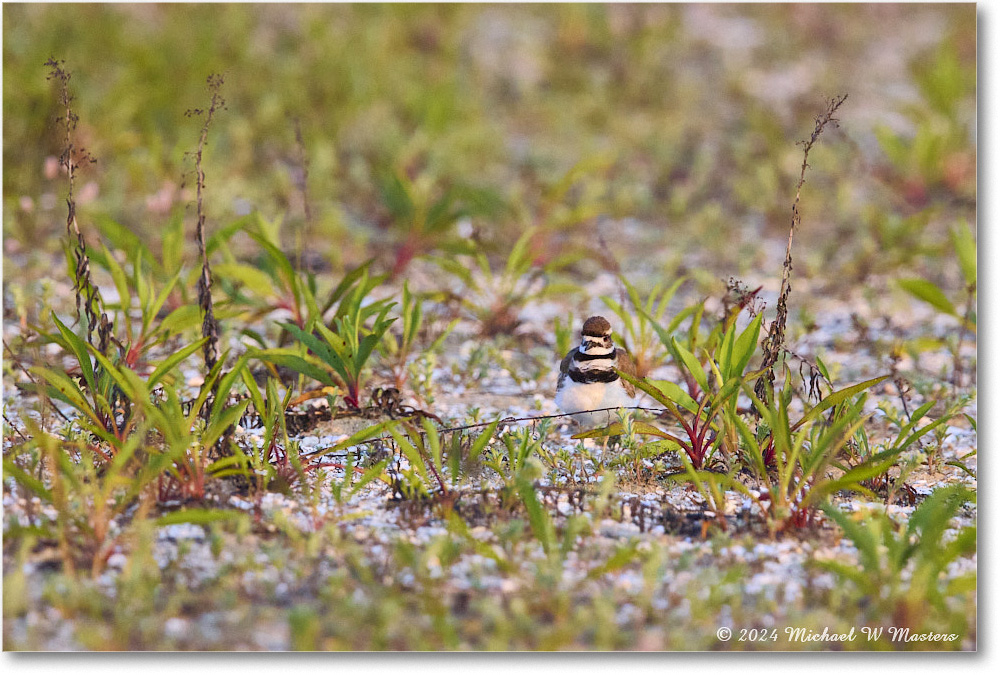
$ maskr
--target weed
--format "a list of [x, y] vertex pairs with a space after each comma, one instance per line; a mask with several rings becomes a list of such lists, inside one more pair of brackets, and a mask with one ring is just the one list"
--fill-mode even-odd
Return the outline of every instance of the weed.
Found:
[[451, 231], [456, 223], [462, 219], [482, 215], [497, 217], [505, 208], [500, 196], [492, 190], [463, 185], [441, 188], [428, 181], [426, 174], [414, 180], [399, 172], [385, 172], [380, 178], [378, 187], [382, 205], [388, 213], [392, 226], [400, 231], [401, 241], [397, 248], [391, 276], [398, 277], [416, 256], [442, 247], [448, 248]]
[[529, 229], [518, 238], [507, 257], [502, 269], [499, 273], [493, 271], [486, 253], [479, 247], [473, 251], [473, 267], [467, 266], [458, 260], [449, 258], [433, 259], [442, 269], [458, 278], [466, 287], [457, 295], [460, 304], [480, 323], [481, 333], [486, 336], [494, 336], [500, 334], [512, 334], [520, 323], [519, 312], [527, 303], [556, 293], [574, 290], [576, 288], [551, 282], [548, 276], [564, 262], [560, 260], [552, 261], [541, 267], [535, 265], [535, 252], [531, 245], [538, 231]]
[[[668, 287], [658, 284], [652, 289], [643, 301], [636, 288], [624, 278], [620, 280], [625, 288], [633, 311], [607, 296], [603, 296], [602, 300], [619, 318], [625, 334], [614, 336], [622, 343], [635, 362], [637, 377], [645, 377], [659, 366], [666, 357], [662, 343], [657, 340], [657, 335], [651, 324], [661, 322], [669, 304], [684, 281], [683, 276]], [[666, 328], [666, 333], [673, 333], [689, 313], [679, 312]]]
[[477, 464], [495, 433], [499, 420], [488, 425], [476, 439], [470, 443], [464, 442], [461, 433], [452, 434], [450, 443], [446, 443], [429, 419], [423, 417], [421, 429], [408, 422], [402, 422], [400, 429], [395, 425], [388, 427], [402, 456], [406, 458], [408, 466], [399, 470], [396, 491], [405, 499], [425, 498], [434, 493], [448, 501], [453, 500], [456, 489], [463, 481], [470, 466]]
[[[675, 383], [667, 381], [647, 381], [619, 371], [621, 377], [665, 407], [668, 415], [683, 431], [682, 437], [646, 422], [634, 422], [635, 433], [653, 436], [666, 442], [663, 449], [683, 449], [694, 470], [706, 468], [715, 450], [724, 440], [728, 443], [730, 451], [737, 447], [735, 432], [725, 422], [735, 414], [737, 397], [742, 385], [747, 378], [746, 370], [753, 355], [763, 316], [758, 314], [737, 338], [735, 321], [731, 322], [718, 351], [714, 356], [703, 350], [712, 372], [712, 380], [697, 357], [663, 329], [653, 324], [664, 342], [668, 342], [670, 350], [689, 383], [689, 394]], [[621, 425], [612, 425], [606, 429], [574, 436], [579, 438], [620, 434]]]
[[964, 282], [964, 305], [961, 311], [940, 287], [929, 280], [916, 278], [906, 278], [897, 280], [898, 285], [912, 296], [926, 303], [941, 313], [952, 316], [959, 321], [960, 326], [958, 334], [954, 341], [949, 341], [949, 347], [953, 356], [952, 385], [957, 390], [962, 382], [962, 362], [960, 354], [964, 340], [969, 332], [976, 333], [977, 321], [975, 309], [977, 281], [976, 246], [967, 224], [963, 223], [950, 230], [951, 242], [959, 262]]
[[[739, 433], [746, 452], [746, 463], [763, 486], [758, 500], [772, 532], [814, 524], [817, 509], [827, 497], [840, 490], [870, 493], [861, 482], [886, 473], [895, 464], [904, 446], [892, 447], [862, 459], [852, 466], [839, 464], [849, 441], [869, 417], [863, 413], [863, 401], [854, 401], [856, 395], [885, 380], [885, 375], [832, 393], [794, 422], [790, 422], [789, 407], [792, 397], [789, 374], [786, 368], [786, 386], [774, 394], [774, 400], [767, 403], [761, 400], [744, 384], [744, 389], [754, 402], [761, 421], [762, 441], [738, 415], [731, 418]], [[839, 465], [841, 474], [833, 478], [827, 471]], [[832, 411], [828, 419], [820, 419], [825, 411]]]
[[754, 388], [758, 398], [763, 399], [774, 382], [774, 368], [784, 348], [784, 340], [787, 318], [787, 302], [791, 289], [790, 280], [792, 269], [792, 245], [796, 227], [801, 225], [801, 216], [799, 208], [802, 187], [804, 186], [809, 153], [825, 128], [829, 124], [837, 125], [837, 120], [834, 115], [847, 98], [847, 94], [830, 99], [825, 112], [815, 118], [815, 127], [809, 140], [801, 142], [803, 149], [803, 158], [794, 201], [792, 207], [792, 218], [790, 226], [783, 269], [782, 281], [777, 304], [777, 315], [770, 325], [765, 343], [762, 367], [763, 377], [758, 380]]
[[[319, 312], [314, 313], [303, 329], [291, 323], [282, 326], [304, 347], [309, 349], [313, 355], [303, 355], [300, 350], [279, 348], [254, 351], [255, 356], [275, 364], [287, 367], [326, 385], [341, 387], [344, 392], [344, 402], [353, 410], [360, 409], [360, 397], [364, 382], [364, 371], [373, 352], [395, 319], [387, 316], [395, 302], [378, 301], [363, 305], [368, 287], [366, 270], [360, 278], [343, 296], [334, 320], [335, 331], [318, 321]], [[370, 317], [373, 321], [370, 328], [365, 325]], [[326, 368], [330, 369], [336, 376], [336, 380]]]
[[50, 70], [47, 80], [57, 79], [60, 85], [59, 99], [63, 110], [62, 123], [65, 136], [59, 163], [66, 171], [68, 179], [67, 214], [66, 228], [76, 265], [72, 265], [77, 315], [80, 319], [81, 303], [87, 320], [87, 341], [92, 343], [94, 330], [100, 330], [101, 352], [106, 351], [107, 319], [103, 312], [103, 306], [99, 291], [91, 277], [90, 261], [84, 237], [77, 221], [76, 213], [77, 207], [74, 195], [76, 174], [81, 162], [89, 164], [97, 161], [83, 148], [77, 148], [72, 137], [80, 118], [72, 110], [73, 97], [69, 91], [70, 72], [65, 69], [64, 62], [50, 58], [45, 64]]
[[890, 621], [894, 627], [919, 631], [927, 627], [932, 613], [946, 614], [951, 611], [946, 599], [972, 592], [975, 586], [976, 572], [972, 571], [945, 584], [941, 580], [941, 572], [953, 562], [976, 551], [976, 525], [962, 527], [954, 537], [946, 537], [950, 522], [966, 502], [975, 500], [975, 494], [959, 484], [936, 490], [915, 509], [904, 528], [879, 509], [851, 515], [830, 504], [824, 504], [823, 510], [841, 529], [858, 550], [858, 564], [847, 564], [834, 559], [815, 560], [815, 564], [834, 573], [856, 589], [874, 621]]
[[398, 389], [403, 389], [411, 369], [418, 358], [426, 358], [428, 354], [436, 352], [447, 337], [454, 329], [458, 322], [455, 318], [415, 360], [413, 355], [417, 345], [417, 340], [424, 325], [423, 303], [417, 296], [410, 292], [408, 283], [404, 282], [401, 306], [400, 304], [401, 331], [398, 335], [391, 331], [386, 332], [379, 348], [392, 369], [394, 380], [394, 386]]
[[194, 154], [195, 162], [197, 198], [196, 203], [197, 210], [196, 241], [201, 258], [202, 267], [198, 282], [198, 301], [203, 315], [202, 335], [206, 340], [203, 347], [206, 374], [213, 369], [218, 359], [218, 324], [215, 318], [212, 296], [212, 274], [206, 245], [205, 226], [206, 217], [203, 200], [203, 193], [205, 186], [205, 176], [202, 166], [203, 153], [207, 142], [208, 132], [215, 115], [225, 108], [225, 101], [221, 95], [221, 90], [224, 80], [222, 75], [212, 74], [207, 79], [207, 84], [211, 97], [207, 111], [200, 109], [191, 109], [186, 112], [187, 117], [205, 115], [204, 123], [201, 129], [197, 148]]

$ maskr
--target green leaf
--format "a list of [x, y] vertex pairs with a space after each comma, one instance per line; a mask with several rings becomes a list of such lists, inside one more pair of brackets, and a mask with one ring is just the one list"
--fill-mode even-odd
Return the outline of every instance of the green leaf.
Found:
[[725, 379], [742, 376], [750, 361], [757, 346], [763, 317], [763, 313], [758, 313], [737, 339], [733, 348], [730, 373]]
[[87, 399], [75, 381], [63, 372], [38, 366], [28, 369], [33, 373], [43, 378], [51, 386], [47, 387], [39, 387], [39, 393], [44, 393], [51, 397], [68, 404], [97, 422], [96, 412]]
[[644, 379], [640, 379], [618, 369], [618, 374], [624, 381], [629, 383], [650, 396], [660, 404], [669, 407], [674, 403], [667, 397], [665, 393]]
[[821, 507], [824, 513], [840, 526], [846, 536], [853, 542], [859, 553], [860, 560], [865, 571], [870, 574], [877, 574], [880, 568], [878, 550], [878, 543], [872, 531], [863, 524], [856, 521], [832, 504], [824, 503]]
[[951, 518], [956, 514], [963, 504], [974, 499], [975, 494], [963, 485], [953, 485], [936, 489], [913, 511], [907, 524], [907, 534], [920, 536], [918, 547], [922, 547], [929, 551], [938, 546]]
[[298, 286], [298, 278], [295, 272], [294, 267], [286, 255], [276, 246], [262, 235], [255, 232], [250, 232], [249, 236], [255, 240], [265, 251], [268, 255], [269, 259], [277, 266], [280, 273], [284, 278], [286, 287], [291, 290], [295, 298], [296, 304], [300, 303], [301, 299]]
[[154, 319], [159, 313], [180, 277], [181, 272], [177, 271], [161, 289], [151, 305], [142, 307], [143, 323], [143, 331], [146, 332]]
[[117, 248], [125, 252], [127, 257], [134, 261], [141, 259], [156, 261], [151, 252], [139, 237], [127, 227], [104, 215], [97, 214], [94, 219], [95, 224], [104, 236]]
[[2, 463], [4, 474], [4, 478], [12, 478], [28, 490], [46, 502], [52, 502], [52, 494], [50, 490], [44, 486], [43, 482], [35, 478], [19, 467], [10, 459], [4, 458]]
[[274, 282], [268, 274], [258, 268], [239, 263], [218, 263], [213, 266], [213, 273], [217, 278], [231, 281], [243, 285], [256, 295], [262, 298], [268, 298], [275, 295]]
[[677, 384], [673, 382], [665, 380], [651, 380], [649, 383], [658, 389], [671, 400], [692, 413], [696, 413], [699, 407], [692, 397]]
[[206, 254], [209, 256], [221, 245], [228, 242], [231, 237], [237, 232], [257, 223], [257, 217], [256, 212], [240, 217], [228, 224], [217, 229], [211, 234], [206, 242]]
[[252, 356], [293, 370], [324, 384], [335, 387], [340, 386], [327, 371], [317, 364], [287, 349], [275, 349], [265, 350], [255, 350], [251, 352]]
[[202, 321], [201, 312], [200, 308], [196, 305], [182, 305], [174, 310], [159, 323], [158, 329], [168, 336], [188, 330], [200, 325]]
[[225, 433], [232, 426], [241, 418], [250, 402], [248, 398], [236, 404], [225, 409], [220, 413], [214, 415], [210, 424], [203, 434], [202, 438], [202, 442], [205, 447], [209, 447], [215, 444]]
[[147, 386], [151, 390], [158, 384], [161, 379], [189, 356], [199, 349], [207, 342], [208, 338], [205, 337], [175, 352], [161, 362], [149, 377]]
[[723, 382], [727, 380], [731, 377], [732, 373], [733, 347], [734, 349], [736, 326], [734, 320], [723, 337], [721, 347], [718, 352], [719, 356], [718, 362], [719, 366], [719, 374]]
[[822, 412], [835, 406], [863, 391], [876, 385], [889, 378], [889, 374], [865, 381], [855, 385], [837, 391], [832, 393], [826, 397], [814, 407], [804, 414], [802, 418], [791, 427], [793, 431], [798, 428], [807, 421], [817, 419]]
[[281, 326], [313, 352], [320, 359], [329, 365], [339, 370], [345, 368], [346, 354], [346, 345], [344, 339], [339, 335], [331, 331], [321, 323], [317, 323], [315, 327], [323, 337], [322, 341], [309, 331], [303, 330], [294, 324], [286, 323]]
[[956, 251], [966, 284], [970, 286], [977, 283], [977, 257], [976, 244], [970, 228], [964, 219], [961, 223], [952, 228], [951, 233], [952, 240]]
[[330, 453], [339, 451], [359, 444], [381, 434], [387, 429], [394, 426], [397, 420], [387, 420], [367, 427], [358, 431], [346, 439], [329, 448], [324, 449], [319, 453]]
[[97, 391], [95, 373], [92, 363], [90, 359], [88, 345], [78, 336], [61, 322], [54, 312], [51, 315], [54, 322], [62, 337], [71, 349], [81, 367], [83, 376], [88, 388], [92, 391]]
[[321, 310], [320, 314], [325, 314], [337, 301], [341, 299], [351, 286], [363, 276], [367, 277], [367, 273], [374, 259], [370, 259], [345, 275], [339, 283], [333, 290]]
[[821, 374], [828, 382], [832, 382], [828, 369], [826, 365], [821, 358], [817, 355], [815, 358], [816, 364]]
[[[632, 420], [632, 426], [633, 432], [642, 435], [652, 436], [672, 441], [677, 443], [681, 443], [680, 439], [669, 433], [649, 423], [639, 420]], [[620, 435], [625, 431], [624, 425], [620, 422], [616, 422], [605, 427], [578, 433], [572, 436], [573, 439], [597, 438]]]
[[547, 555], [553, 550], [555, 543], [555, 534], [551, 517], [538, 500], [534, 484], [524, 473], [520, 471], [515, 478], [515, 484], [529, 518], [529, 523], [535, 536], [541, 543], [544, 551]]
[[429, 477], [425, 461], [414, 445], [401, 434], [395, 425], [389, 427], [389, 432], [393, 437], [401, 451], [406, 457], [411, 467], [419, 473], [425, 484], [429, 484]]
[[469, 460], [474, 461], [481, 455], [492, 438], [498, 425], [501, 421], [499, 418], [488, 425], [472, 444], [469, 453]]
[[427, 443], [435, 469], [439, 472], [442, 470], [441, 459], [441, 447], [440, 438], [434, 425], [428, 417], [423, 417], [421, 421], [427, 439]]
[[353, 496], [374, 480], [381, 478], [385, 482], [389, 482], [385, 475], [385, 468], [387, 467], [389, 460], [385, 459], [370, 467], [351, 487], [349, 494]]
[[392, 214], [400, 224], [411, 225], [414, 218], [415, 210], [414, 201], [403, 179], [395, 172], [383, 171], [378, 178], [378, 188], [382, 203]]
[[264, 399], [258, 386], [249, 368], [244, 367], [239, 369], [241, 378], [246, 386], [249, 396], [255, 411], [263, 423], [265, 419], [266, 407]]
[[201, 525], [222, 522], [236, 522], [248, 520], [248, 515], [241, 512], [211, 509], [183, 509], [163, 515], [155, 520], [154, 524], [159, 527], [176, 524], [187, 523]]
[[104, 254], [104, 262], [106, 267], [110, 273], [120, 298], [119, 304], [126, 316], [131, 303], [131, 294], [126, 273], [110, 251], [102, 245], [102, 251]]
[[704, 368], [697, 358], [673, 337], [672, 344], [675, 352], [680, 358], [684, 366], [691, 374], [702, 391], [706, 393], [710, 391], [706, 372]]
[[909, 279], [902, 279], [897, 281], [898, 285], [910, 294], [920, 300], [929, 304], [939, 311], [955, 316], [959, 315], [953, 304], [948, 299], [940, 288], [931, 282], [923, 279], [911, 278]]
[[165, 274], [180, 273], [183, 263], [183, 247], [184, 237], [183, 218], [180, 213], [171, 218], [163, 233], [161, 247], [162, 264]]
[[529, 228], [517, 240], [511, 250], [506, 262], [506, 274], [514, 276], [519, 276], [526, 270], [526, 266], [530, 266], [529, 245], [536, 234], [537, 228]]

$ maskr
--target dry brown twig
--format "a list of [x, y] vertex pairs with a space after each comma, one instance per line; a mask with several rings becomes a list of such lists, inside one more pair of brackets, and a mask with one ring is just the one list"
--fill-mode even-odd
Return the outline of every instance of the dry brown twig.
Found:
[[57, 80], [59, 84], [59, 102], [63, 109], [63, 114], [58, 121], [62, 123], [65, 135], [64, 144], [59, 160], [60, 165], [66, 169], [68, 180], [67, 206], [68, 210], [66, 225], [68, 237], [72, 246], [76, 262], [74, 270], [74, 291], [76, 295], [77, 322], [81, 320], [81, 304], [87, 319], [87, 340], [93, 345], [93, 331], [98, 330], [100, 351], [106, 353], [111, 327], [104, 310], [98, 287], [92, 282], [89, 256], [86, 251], [86, 243], [77, 221], [74, 191], [76, 174], [81, 162], [92, 163], [97, 162], [86, 150], [75, 146], [72, 136], [80, 117], [72, 110], [73, 97], [69, 91], [70, 72], [64, 68], [65, 62], [50, 58], [44, 65], [50, 68], [47, 80]]
[[[209, 374], [216, 365], [219, 355], [218, 344], [219, 340], [218, 323], [215, 317], [211, 293], [213, 279], [206, 248], [205, 229], [205, 213], [203, 199], [205, 176], [202, 163], [204, 149], [207, 143], [208, 131], [216, 113], [225, 108], [225, 101], [221, 95], [221, 88], [224, 82], [223, 75], [213, 74], [207, 78], [208, 88], [211, 94], [210, 104], [207, 110], [199, 109], [187, 110], [185, 115], [189, 117], [205, 114], [205, 120], [200, 133], [198, 145], [195, 154], [196, 176], [196, 200], [197, 216], [196, 239], [202, 261], [202, 270], [198, 282], [198, 293], [199, 305], [203, 313], [202, 336], [208, 338], [203, 349], [207, 379]], [[206, 400], [205, 411], [211, 407]]]
[[302, 132], [300, 119], [296, 116], [293, 121], [297, 153], [296, 160], [298, 164], [295, 181], [301, 195], [304, 219], [303, 227], [296, 229], [296, 244], [297, 268], [302, 270], [303, 264], [302, 256], [303, 250], [303, 231], [309, 232], [313, 224], [313, 217], [308, 189], [309, 173], [309, 160]]
[[781, 287], [778, 299], [775, 319], [771, 322], [764, 344], [764, 352], [762, 368], [766, 372], [758, 379], [755, 389], [756, 396], [765, 402], [774, 383], [774, 366], [784, 350], [784, 341], [787, 318], [787, 303], [791, 288], [790, 279], [792, 268], [792, 244], [796, 228], [801, 225], [801, 215], [799, 208], [802, 187], [804, 186], [809, 153], [827, 125], [831, 124], [836, 127], [838, 122], [834, 115], [847, 98], [847, 93], [830, 99], [824, 112], [816, 117], [814, 130], [808, 140], [799, 142], [803, 147], [803, 159], [795, 196], [792, 207], [792, 217], [786, 249]]

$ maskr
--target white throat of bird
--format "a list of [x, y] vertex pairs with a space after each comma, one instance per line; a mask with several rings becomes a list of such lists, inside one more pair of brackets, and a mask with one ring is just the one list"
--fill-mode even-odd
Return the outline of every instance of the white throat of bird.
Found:
[[605, 355], [612, 355], [615, 351], [615, 347], [611, 342], [610, 338], [600, 339], [589, 339], [585, 338], [581, 343], [579, 349], [580, 353], [590, 356]]

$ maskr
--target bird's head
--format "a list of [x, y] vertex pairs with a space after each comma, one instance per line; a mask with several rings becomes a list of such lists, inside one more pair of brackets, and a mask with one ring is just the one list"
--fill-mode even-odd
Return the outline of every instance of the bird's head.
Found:
[[603, 316], [592, 316], [585, 321], [582, 328], [581, 333], [582, 340], [580, 350], [586, 353], [611, 353], [614, 349], [611, 336], [612, 330], [610, 323]]

